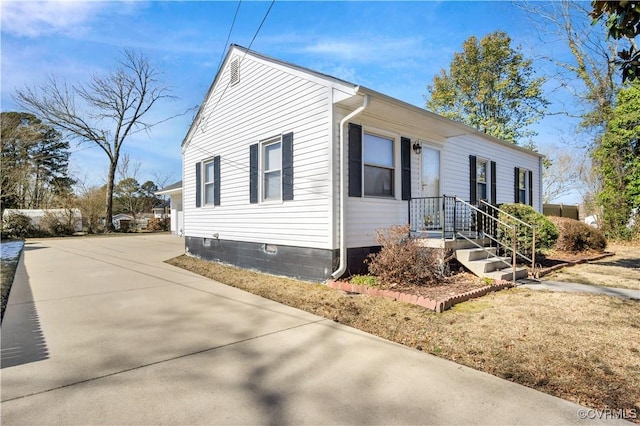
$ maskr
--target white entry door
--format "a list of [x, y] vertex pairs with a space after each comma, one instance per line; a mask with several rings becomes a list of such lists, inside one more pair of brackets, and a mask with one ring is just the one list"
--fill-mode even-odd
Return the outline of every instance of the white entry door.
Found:
[[421, 186], [421, 197], [440, 197], [440, 151], [423, 145], [422, 150]]
[[420, 201], [421, 209], [419, 221], [424, 221], [424, 223], [420, 223], [420, 228], [427, 230], [438, 230], [442, 228], [441, 216], [440, 183], [440, 151], [436, 149], [424, 145], [422, 146], [421, 173], [421, 196], [425, 197]]

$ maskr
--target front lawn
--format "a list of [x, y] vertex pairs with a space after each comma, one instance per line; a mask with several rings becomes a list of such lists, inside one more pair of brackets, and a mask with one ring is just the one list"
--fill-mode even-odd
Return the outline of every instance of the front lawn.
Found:
[[312, 284], [211, 263], [181, 255], [167, 262], [221, 282], [318, 315], [404, 345], [433, 354], [592, 408], [640, 412], [640, 328], [640, 303], [632, 301], [602, 296], [535, 291], [522, 289], [505, 290], [460, 304], [442, 314], [436, 314], [418, 306], [365, 295], [348, 295], [319, 284]]

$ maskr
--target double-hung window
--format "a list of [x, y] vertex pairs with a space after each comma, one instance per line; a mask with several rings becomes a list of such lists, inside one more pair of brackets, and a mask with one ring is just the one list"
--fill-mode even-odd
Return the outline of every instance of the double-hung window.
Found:
[[487, 200], [487, 178], [488, 174], [487, 170], [488, 162], [482, 159], [476, 159], [476, 177], [477, 191], [476, 195], [478, 200]]
[[264, 201], [282, 200], [282, 147], [280, 139], [262, 144], [262, 157], [263, 161], [262, 168], [262, 197]]
[[378, 197], [394, 197], [394, 177], [395, 173], [394, 164], [394, 140], [389, 138], [367, 133], [364, 133], [363, 148], [363, 165], [364, 173], [363, 177], [364, 181], [364, 195]]
[[529, 198], [528, 195], [529, 186], [528, 177], [528, 171], [524, 169], [519, 169], [518, 173], [519, 173], [518, 183], [519, 199], [521, 203], [527, 203]]
[[215, 183], [214, 162], [213, 160], [203, 163], [203, 172], [204, 177], [203, 181], [204, 199], [204, 205], [214, 205], [215, 189]]

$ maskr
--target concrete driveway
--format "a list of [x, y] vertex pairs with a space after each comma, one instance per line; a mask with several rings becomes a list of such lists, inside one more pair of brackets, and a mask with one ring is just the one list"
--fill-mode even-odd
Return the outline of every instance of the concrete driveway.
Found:
[[572, 424], [600, 421], [602, 414], [516, 384], [390, 342], [164, 264], [164, 260], [183, 253], [183, 239], [165, 234], [120, 237], [76, 238], [28, 241], [16, 276], [2, 328], [2, 424], [272, 424]]

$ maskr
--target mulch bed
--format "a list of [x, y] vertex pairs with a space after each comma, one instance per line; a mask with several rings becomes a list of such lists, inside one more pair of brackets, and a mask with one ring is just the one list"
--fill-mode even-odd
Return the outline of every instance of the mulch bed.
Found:
[[327, 285], [332, 288], [350, 293], [363, 294], [388, 298], [425, 307], [438, 313], [442, 312], [457, 304], [473, 298], [480, 297], [490, 292], [512, 287], [512, 282], [502, 281], [489, 285], [474, 275], [466, 272], [462, 272], [449, 277], [444, 278], [442, 284], [434, 286], [395, 286], [388, 288], [382, 288], [353, 284], [347, 281], [329, 281]]

